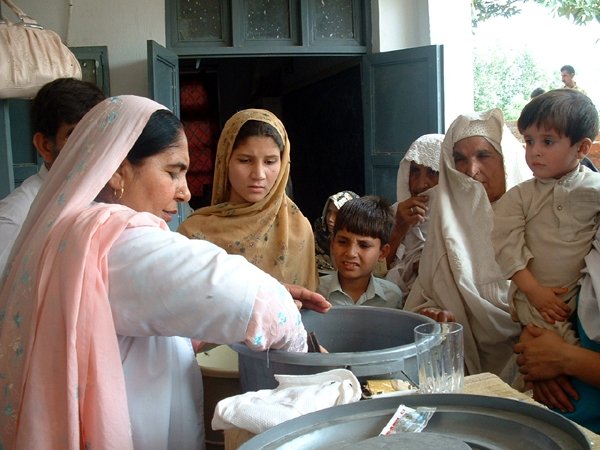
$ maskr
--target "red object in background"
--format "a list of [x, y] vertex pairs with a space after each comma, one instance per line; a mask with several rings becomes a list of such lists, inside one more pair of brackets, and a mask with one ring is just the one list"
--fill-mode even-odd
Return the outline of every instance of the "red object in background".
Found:
[[181, 80], [180, 90], [181, 112], [181, 118], [188, 141], [190, 160], [190, 166], [186, 177], [192, 197], [203, 197], [205, 186], [212, 186], [214, 166], [214, 157], [216, 153], [216, 138], [218, 131], [216, 123], [210, 116], [210, 109], [209, 96], [206, 88], [199, 79]]
[[190, 121], [184, 120], [183, 123], [188, 142], [190, 157], [190, 166], [186, 176], [191, 195], [197, 197], [202, 197], [204, 193], [204, 185], [212, 185], [214, 165], [214, 157], [215, 137], [218, 129], [214, 123], [208, 120], [196, 120]]

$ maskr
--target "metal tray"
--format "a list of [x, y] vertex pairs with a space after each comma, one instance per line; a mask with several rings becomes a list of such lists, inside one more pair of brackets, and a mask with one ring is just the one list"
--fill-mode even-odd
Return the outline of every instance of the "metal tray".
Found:
[[[591, 445], [585, 436], [575, 424], [558, 414], [545, 408], [516, 400], [487, 396], [464, 394], [420, 394], [411, 396], [372, 399], [321, 410], [283, 423], [254, 437], [241, 446], [239, 450], [276, 449], [333, 449], [349, 443], [357, 444], [377, 436], [400, 404], [415, 408], [421, 406], [436, 407], [436, 411], [423, 433], [433, 433], [459, 439], [475, 450], [523, 449], [534, 450], [576, 450], [591, 449]], [[371, 447], [365, 442], [364, 449], [383, 447]]]

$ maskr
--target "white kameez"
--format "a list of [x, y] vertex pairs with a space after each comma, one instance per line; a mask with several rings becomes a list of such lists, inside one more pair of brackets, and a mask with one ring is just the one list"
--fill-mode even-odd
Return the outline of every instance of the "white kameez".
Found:
[[[202, 240], [190, 240], [180, 234], [149, 227], [126, 229], [109, 252], [109, 297], [119, 340], [135, 449], [149, 450], [179, 449], [183, 450], [202, 448], [204, 437], [201, 374], [189, 339], [176, 336], [187, 336], [216, 343], [230, 343], [243, 341], [254, 304], [254, 300], [261, 285], [278, 286], [285, 290], [279, 282], [247, 262], [243, 257], [227, 255], [221, 248]], [[297, 343], [285, 343], [284, 348], [293, 348]], [[139, 424], [154, 424], [149, 429]]]

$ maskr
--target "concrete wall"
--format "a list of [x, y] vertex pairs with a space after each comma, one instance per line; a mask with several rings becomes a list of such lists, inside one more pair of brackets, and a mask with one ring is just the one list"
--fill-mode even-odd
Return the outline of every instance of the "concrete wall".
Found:
[[[165, 46], [165, 0], [18, 0], [17, 4], [27, 13], [38, 21], [41, 25], [58, 33], [69, 46], [107, 46], [109, 59], [111, 95], [128, 94], [147, 95], [147, 40], [153, 40]], [[7, 7], [3, 7], [3, 11], [7, 11]]]
[[444, 44], [444, 73], [445, 121], [447, 127], [457, 115], [473, 110], [473, 78], [471, 16], [471, 0], [380, 0], [373, 3], [372, 8], [373, 21], [380, 28], [373, 36], [373, 52], [382, 52], [429, 45]]
[[[122, 94], [147, 95], [147, 79], [146, 42], [151, 39], [165, 46], [165, 0], [18, 0], [19, 6], [44, 26], [57, 32], [69, 46], [89, 46], [104, 45], [108, 47], [111, 93], [115, 95]], [[471, 110], [473, 106], [470, 10], [470, 0], [373, 0], [372, 6], [373, 32], [373, 52], [382, 52], [434, 44], [443, 44], [445, 48], [445, 108], [446, 124], [450, 123], [457, 114]]]

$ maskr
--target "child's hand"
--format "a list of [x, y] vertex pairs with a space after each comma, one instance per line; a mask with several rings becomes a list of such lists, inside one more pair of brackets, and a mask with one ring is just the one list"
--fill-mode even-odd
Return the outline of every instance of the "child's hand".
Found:
[[557, 321], [564, 321], [570, 316], [570, 309], [559, 296], [560, 295], [565, 293], [569, 290], [565, 288], [555, 288], [543, 286], [540, 286], [528, 295], [529, 300], [540, 313], [545, 321], [553, 325]]

